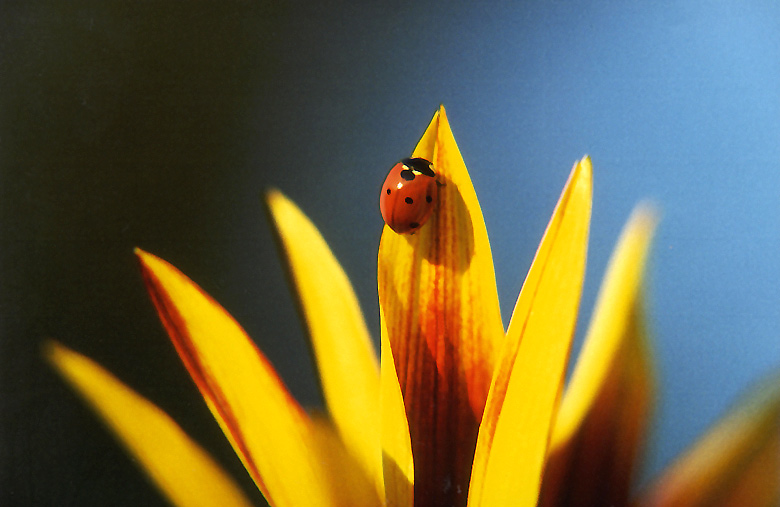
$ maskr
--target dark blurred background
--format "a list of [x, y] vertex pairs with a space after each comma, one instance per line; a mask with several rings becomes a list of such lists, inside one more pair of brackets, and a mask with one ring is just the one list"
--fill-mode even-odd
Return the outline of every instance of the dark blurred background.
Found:
[[146, 296], [131, 249], [137, 245], [172, 262], [221, 302], [265, 350], [294, 394], [308, 407], [321, 404], [304, 334], [260, 200], [264, 189], [277, 186], [299, 204], [317, 224], [354, 283], [374, 337], [378, 337], [375, 258], [382, 225], [377, 193], [389, 167], [412, 149], [439, 103], [444, 104], [481, 201], [492, 244], [505, 323], [572, 162], [588, 152], [594, 159], [595, 183], [590, 255], [579, 335], [585, 326], [608, 257], [620, 229], [636, 202], [650, 197], [664, 212], [650, 272], [651, 319], [660, 381], [660, 398], [642, 482], [651, 478], [710, 425], [752, 381], [780, 366], [780, 223], [780, 9], [774, 1], [662, 2], [498, 2], [437, 6], [396, 3], [370, 7], [337, 3], [256, 2], [2, 2], [0, 15], [0, 505], [162, 505], [162, 500], [97, 420], [41, 360], [39, 346], [49, 336], [93, 358], [170, 413], [262, 502], [179, 362]]

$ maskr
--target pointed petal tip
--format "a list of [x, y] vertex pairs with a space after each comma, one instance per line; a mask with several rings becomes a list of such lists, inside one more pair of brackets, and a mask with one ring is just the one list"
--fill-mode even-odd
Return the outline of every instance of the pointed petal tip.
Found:
[[58, 342], [51, 339], [46, 339], [40, 346], [41, 353], [44, 359], [52, 366], [59, 369], [58, 365], [60, 358], [67, 349]]
[[[646, 231], [651, 234], [657, 226], [660, 220], [661, 212], [656, 204], [649, 200], [640, 202], [635, 208], [632, 213], [630, 221], [641, 229]], [[590, 155], [586, 154], [575, 163], [573, 172], [578, 173], [583, 176], [592, 181], [593, 174], [592, 159]]]
[[585, 156], [576, 162], [575, 163], [574, 171], [582, 174], [588, 181], [592, 180], [592, 171], [593, 173], [592, 163], [591, 159], [589, 155], [585, 155]]
[[295, 203], [285, 194], [277, 188], [269, 188], [265, 194], [265, 200], [266, 208], [272, 221], [279, 227], [279, 221], [284, 214], [291, 213], [297, 215], [295, 216], [301, 215], [305, 216]]
[[282, 217], [288, 214], [289, 210], [296, 208], [295, 204], [282, 192], [278, 188], [270, 187], [264, 192], [263, 199], [264, 211], [267, 219], [271, 225], [271, 231], [277, 246], [281, 248], [284, 252], [284, 244], [281, 227], [284, 220]]
[[638, 227], [651, 233], [654, 231], [661, 219], [661, 214], [660, 210], [656, 204], [650, 201], [643, 201], [638, 204], [633, 211], [630, 219], [631, 223], [635, 223]]
[[69, 379], [72, 374], [71, 372], [74, 368], [73, 364], [78, 363], [83, 357], [72, 349], [53, 339], [47, 339], [40, 345], [41, 353], [45, 361], [64, 378]]
[[54, 339], [46, 339], [40, 346], [43, 357], [46, 361], [62, 375], [66, 377], [70, 375], [69, 371], [72, 367], [71, 363], [76, 363], [85, 358], [78, 353]]
[[564, 193], [561, 198], [569, 199], [573, 195], [577, 194], [586, 199], [587, 203], [586, 209], [589, 216], [592, 205], [593, 181], [593, 170], [590, 157], [586, 155], [581, 159], [576, 161], [569, 175], [567, 183], [565, 187]]
[[151, 270], [150, 264], [154, 262], [165, 262], [155, 255], [148, 252], [138, 247], [133, 248], [133, 253], [140, 265], [143, 270]]
[[628, 234], [632, 234], [636, 236], [647, 238], [650, 242], [655, 234], [658, 225], [661, 219], [661, 213], [659, 208], [652, 201], [642, 201], [634, 207], [625, 228]]
[[149, 277], [156, 277], [160, 270], [166, 266], [175, 269], [168, 262], [157, 256], [146, 251], [136, 247], [134, 253], [140, 267], [143, 278], [148, 281]]
[[281, 199], [286, 199], [286, 196], [278, 189], [274, 187], [269, 187], [271, 188], [266, 189], [264, 193], [265, 201], [269, 206], [273, 203], [278, 201]]

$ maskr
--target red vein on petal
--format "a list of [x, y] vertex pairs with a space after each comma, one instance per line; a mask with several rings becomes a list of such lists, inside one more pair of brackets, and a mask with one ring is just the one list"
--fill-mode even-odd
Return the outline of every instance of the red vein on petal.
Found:
[[[465, 506], [471, 467], [478, 428], [491, 377], [492, 352], [491, 331], [483, 325], [492, 315], [474, 301], [487, 289], [472, 280], [483, 272], [470, 269], [475, 250], [474, 226], [462, 192], [473, 192], [464, 169], [456, 176], [449, 164], [463, 164], [451, 161], [460, 156], [447, 128], [439, 128], [432, 158], [441, 182], [437, 209], [423, 228], [412, 236], [399, 236], [385, 229], [380, 247], [379, 277], [380, 301], [385, 317], [408, 419], [414, 459], [414, 505], [433, 506]], [[497, 318], [496, 336], [501, 336], [503, 331]]]
[[[158, 290], [160, 283], [157, 277], [141, 262], [143, 278], [152, 300], [177, 352], [206, 401], [219, 416], [219, 422], [248, 471], [268, 501], [273, 505], [273, 499], [264, 482], [247, 446], [236, 417], [218, 384], [207, 372], [197, 354], [194, 344], [186, 330], [187, 324], [166, 292]], [[252, 342], [260, 360], [270, 370], [275, 372], [263, 355]], [[220, 306], [205, 292], [196, 286], [202, 296], [216, 306]], [[289, 398], [290, 406], [299, 409], [297, 402]], [[283, 382], [277, 376], [278, 382]]]

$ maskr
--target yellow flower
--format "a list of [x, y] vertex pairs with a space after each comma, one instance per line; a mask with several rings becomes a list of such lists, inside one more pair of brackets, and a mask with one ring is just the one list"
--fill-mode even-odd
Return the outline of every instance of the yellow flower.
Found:
[[[381, 315], [381, 362], [377, 358], [350, 283], [319, 233], [297, 207], [279, 192], [270, 192], [268, 202], [309, 329], [327, 407], [327, 416], [306, 413], [292, 398], [265, 357], [226, 311], [172, 265], [148, 253], [137, 251], [146, 284], [171, 340], [223, 431], [263, 495], [274, 507], [327, 506], [464, 506], [473, 507], [587, 505], [693, 506], [698, 505], [773, 505], [780, 499], [780, 383], [777, 378], [744, 405], [730, 414], [643, 493], [632, 491], [632, 477], [652, 408], [654, 384], [645, 328], [642, 283], [644, 267], [656, 219], [651, 209], [639, 208], [629, 221], [614, 252], [576, 368], [564, 393], [565, 371], [575, 327], [584, 272], [591, 205], [591, 161], [586, 157], [575, 164], [534, 259], [505, 334], [500, 316], [490, 245], [479, 205], [443, 108], [439, 109], [412, 155], [433, 161], [440, 183], [438, 207], [426, 225], [413, 235], [398, 235], [385, 226], [379, 250], [378, 287]], [[251, 505], [233, 481], [168, 416], [90, 360], [56, 342], [48, 344], [47, 357], [108, 424], [173, 505]]]

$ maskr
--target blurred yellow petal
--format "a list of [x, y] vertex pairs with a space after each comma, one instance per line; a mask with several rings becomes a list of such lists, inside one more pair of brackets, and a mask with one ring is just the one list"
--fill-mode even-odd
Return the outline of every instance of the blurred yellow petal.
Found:
[[654, 388], [652, 368], [646, 334], [642, 298], [636, 302], [625, 330], [626, 338], [615, 355], [615, 367], [595, 399], [591, 408], [570, 440], [550, 450], [543, 480], [540, 507], [575, 505], [599, 507], [605, 505], [623, 506], [628, 504], [633, 476], [641, 453], [643, 440], [650, 422]]
[[540, 505], [546, 507], [576, 504], [582, 506], [627, 505], [632, 477], [649, 417], [653, 398], [653, 374], [646, 341], [644, 317], [640, 292], [644, 270], [656, 221], [655, 215], [649, 208], [639, 208], [629, 221], [614, 252], [602, 285], [588, 332], [556, 420], [544, 477]]
[[414, 503], [414, 468], [408, 424], [403, 401], [392, 355], [392, 350], [387, 339], [384, 318], [380, 317], [382, 326], [381, 359], [381, 432], [383, 459], [383, 467], [386, 507], [412, 507]]
[[325, 446], [331, 452], [332, 446], [321, 441], [321, 432], [317, 431], [309, 417], [289, 394], [268, 361], [228, 313], [189, 279], [168, 263], [148, 253], [137, 250], [150, 295], [176, 349], [221, 427], [259, 488], [274, 507], [290, 507], [304, 505], [334, 506], [349, 505], [375, 505], [379, 503], [375, 486], [362, 468], [344, 458], [338, 473], [346, 480], [334, 482], [330, 468], [331, 457], [321, 455]]
[[570, 439], [588, 413], [592, 410], [593, 402], [608, 381], [608, 376], [615, 364], [615, 358], [623, 342], [629, 338], [626, 333], [642, 284], [644, 270], [653, 233], [657, 220], [653, 211], [648, 208], [639, 208], [634, 213], [625, 228], [612, 257], [601, 288], [584, 344], [561, 405], [552, 438], [551, 449], [555, 449]]
[[751, 459], [744, 470], [734, 480], [718, 500], [723, 507], [775, 507], [780, 504], [780, 429], [778, 434], [768, 440]]
[[724, 417], [697, 443], [668, 468], [643, 496], [639, 503], [643, 507], [681, 507], [734, 506], [744, 507], [775, 506], [780, 504], [780, 376], [776, 375], [761, 385], [741, 404]]
[[471, 182], [442, 107], [435, 115], [413, 154], [433, 162], [439, 185], [437, 206], [430, 218], [415, 234], [398, 235], [388, 227], [384, 228], [379, 251], [378, 270], [379, 300], [406, 409], [414, 458], [414, 498], [418, 505], [464, 505], [478, 427], [489, 387], [497, 347], [503, 336], [492, 259], [483, 217]]
[[328, 410], [346, 446], [359, 460], [381, 489], [382, 485], [380, 444], [378, 418], [379, 400], [379, 365], [358, 302], [348, 278], [316, 228], [297, 206], [278, 191], [270, 191], [267, 197], [267, 202], [289, 266], [289, 271], [297, 289], [297, 294], [307, 323]]
[[216, 505], [240, 507], [251, 507], [251, 503], [235, 483], [201, 447], [189, 438], [171, 418], [156, 406], [129, 388], [93, 361], [57, 343], [47, 343], [45, 351], [47, 357], [60, 373], [102, 418], [143, 468], [160, 490], [173, 505], [184, 507], [210, 507]]
[[592, 174], [590, 159], [585, 157], [575, 165], [547, 229], [518, 299], [495, 372], [480, 429], [474, 461], [469, 497], [469, 507], [489, 507], [503, 505], [536, 506], [547, 449], [575, 326], [584, 274], [591, 206]]

